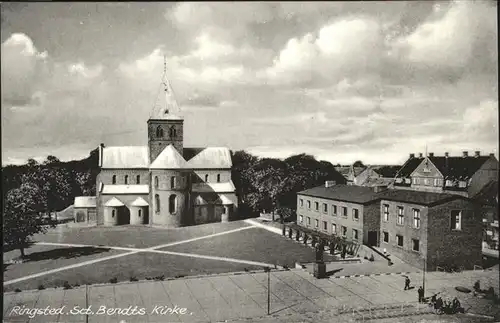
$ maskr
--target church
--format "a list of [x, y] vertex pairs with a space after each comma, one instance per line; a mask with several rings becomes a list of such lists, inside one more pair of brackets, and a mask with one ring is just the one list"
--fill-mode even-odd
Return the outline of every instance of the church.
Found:
[[231, 176], [232, 163], [230, 150], [225, 147], [216, 147], [196, 148], [184, 147], [184, 123], [165, 69], [162, 80], [164, 104], [154, 106], [147, 122], [148, 146], [118, 146], [108, 147], [101, 143], [99, 149], [99, 165], [100, 171], [97, 177], [96, 208], [96, 225], [112, 226], [130, 224], [135, 225], [159, 225], [169, 227], [177, 227], [216, 222], [225, 222], [235, 217], [237, 210], [237, 198]]

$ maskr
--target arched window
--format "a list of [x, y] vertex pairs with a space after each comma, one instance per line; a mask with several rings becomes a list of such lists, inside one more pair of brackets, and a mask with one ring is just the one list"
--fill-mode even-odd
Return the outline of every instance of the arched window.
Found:
[[138, 215], [140, 218], [142, 214], [142, 210], [140, 208], [138, 211]]
[[116, 184], [116, 175], [113, 175], [112, 178], [112, 184]]
[[169, 212], [172, 214], [176, 213], [176, 196], [177, 195], [173, 194], [169, 197]]
[[158, 126], [156, 130], [156, 137], [161, 138], [164, 136], [163, 130], [161, 126]]
[[112, 216], [114, 219], [116, 212], [116, 211], [114, 208], [112, 211]]
[[128, 184], [128, 175], [125, 175], [124, 178], [124, 184]]
[[160, 212], [160, 199], [158, 194], [156, 194], [155, 197], [155, 212], [158, 213]]
[[171, 128], [170, 126], [169, 133], [170, 138], [172, 138], [176, 137], [176, 130], [174, 126], [172, 126]]
[[220, 183], [220, 174], [217, 174], [217, 182]]
[[209, 176], [207, 173], [205, 176], [205, 182], [207, 182], [208, 184]]
[[158, 180], [158, 176], [155, 176], [154, 181], [155, 188], [158, 188], [159, 184]]
[[140, 175], [137, 175], [136, 178], [136, 184], [140, 184]]
[[177, 177], [173, 176], [171, 178], [171, 188], [175, 188], [176, 186], [176, 178]]

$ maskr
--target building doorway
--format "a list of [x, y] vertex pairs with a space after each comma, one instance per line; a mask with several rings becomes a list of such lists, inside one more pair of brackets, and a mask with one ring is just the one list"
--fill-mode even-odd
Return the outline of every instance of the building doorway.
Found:
[[130, 224], [130, 210], [125, 206], [121, 207], [120, 207], [118, 211], [118, 225], [123, 225]]
[[378, 235], [377, 231], [369, 231], [368, 234], [368, 246], [378, 246]]

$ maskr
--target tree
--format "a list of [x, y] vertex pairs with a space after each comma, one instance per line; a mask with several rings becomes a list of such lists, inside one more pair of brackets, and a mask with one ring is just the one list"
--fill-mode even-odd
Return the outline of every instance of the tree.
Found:
[[365, 167], [365, 165], [361, 162], [363, 161], [358, 160], [353, 163], [353, 167]]
[[24, 183], [18, 188], [12, 189], [6, 194], [4, 209], [4, 245], [15, 248], [20, 250], [22, 259], [25, 257], [25, 249], [29, 246], [31, 238], [34, 234], [47, 232], [48, 225], [54, 227], [55, 224], [46, 220], [41, 213], [44, 207], [42, 199], [43, 194], [38, 186], [32, 183]]

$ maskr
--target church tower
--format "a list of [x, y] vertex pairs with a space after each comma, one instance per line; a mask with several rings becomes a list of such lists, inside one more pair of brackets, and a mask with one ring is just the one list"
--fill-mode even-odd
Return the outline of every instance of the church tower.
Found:
[[180, 110], [178, 106], [171, 86], [166, 74], [166, 59], [164, 62], [164, 71], [162, 81], [163, 94], [164, 102], [157, 100], [148, 121], [148, 134], [149, 162], [152, 163], [163, 150], [168, 146], [172, 144], [182, 157], [183, 153], [183, 118], [180, 114]]

